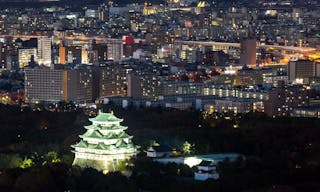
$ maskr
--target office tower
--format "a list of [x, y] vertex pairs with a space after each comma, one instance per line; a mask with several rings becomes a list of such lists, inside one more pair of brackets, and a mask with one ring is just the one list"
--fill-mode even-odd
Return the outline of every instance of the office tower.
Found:
[[98, 44], [94, 42], [92, 48], [93, 46], [93, 50], [96, 51], [97, 57], [97, 61], [99, 62], [103, 62], [108, 60], [108, 49], [107, 44], [101, 43]]
[[82, 46], [81, 55], [81, 63], [84, 64], [89, 64], [89, 52], [87, 48], [83, 47]]
[[99, 94], [100, 98], [103, 98], [113, 96], [127, 96], [127, 78], [126, 80], [127, 74], [127, 69], [121, 66], [114, 65], [110, 65], [100, 70], [100, 80], [99, 78], [100, 86]]
[[[84, 50], [83, 52], [81, 46], [65, 46], [62, 42], [59, 46], [59, 58], [60, 64], [65, 64], [69, 63], [78, 64], [82, 63], [82, 55], [84, 55], [86, 57], [88, 57], [87, 52]], [[86, 63], [88, 58], [86, 59], [84, 59], [84, 60]]]
[[0, 67], [1, 69], [6, 68], [6, 54], [7, 56], [6, 51], [6, 47], [4, 43], [0, 42]]
[[108, 39], [107, 46], [107, 54], [108, 60], [119, 61], [123, 59], [123, 44], [122, 39]]
[[25, 96], [27, 102], [48, 101], [54, 102], [63, 101], [72, 101], [81, 103], [86, 102], [92, 102], [92, 71], [87, 69], [80, 70], [80, 69], [75, 70], [55, 69], [26, 69], [25, 72]]
[[38, 38], [38, 63], [39, 65], [43, 65], [49, 67], [50, 67], [52, 63], [51, 54], [51, 39], [47, 37], [40, 37], [42, 38]]
[[23, 68], [29, 65], [29, 62], [33, 61], [31, 60], [38, 61], [36, 60], [37, 58], [37, 52], [36, 48], [28, 48], [24, 49], [19, 49], [18, 53], [19, 59], [19, 67], [22, 68]]
[[308, 106], [310, 97], [310, 93], [307, 89], [302, 86], [298, 85], [293, 86], [289, 86], [279, 83], [278, 87], [273, 88], [268, 94], [268, 100], [264, 102], [265, 113], [270, 116], [272, 117], [281, 116], [289, 116], [291, 112], [292, 112], [294, 107], [297, 107]]
[[256, 40], [254, 39], [245, 39], [247, 40], [243, 40], [240, 44], [240, 64], [243, 65], [252, 66], [256, 66]]
[[296, 83], [300, 83], [309, 84], [309, 78], [314, 77], [319, 77], [320, 75], [320, 63], [308, 60], [299, 60], [295, 61], [290, 61], [288, 64], [288, 74], [289, 82]]
[[105, 21], [107, 20], [107, 10], [106, 12], [107, 7], [105, 5], [101, 5], [98, 9], [98, 16], [100, 20]]
[[62, 41], [59, 46], [59, 63], [62, 64], [66, 64], [66, 48], [63, 43]]
[[18, 53], [14, 52], [9, 52], [6, 58], [6, 68], [9, 70], [18, 70], [19, 68], [19, 58]]
[[137, 44], [135, 44], [134, 39], [132, 36], [124, 36], [123, 39], [123, 47], [124, 53], [123, 53], [125, 57], [131, 57], [133, 56], [133, 52], [138, 48]]
[[67, 63], [78, 64], [80, 64], [82, 61], [82, 47], [80, 46], [69, 46], [67, 47], [66, 48], [66, 53]]
[[142, 97], [142, 89], [141, 84], [142, 82], [139, 76], [136, 74], [132, 72], [129, 72], [127, 75], [127, 96], [135, 98], [139, 98]]

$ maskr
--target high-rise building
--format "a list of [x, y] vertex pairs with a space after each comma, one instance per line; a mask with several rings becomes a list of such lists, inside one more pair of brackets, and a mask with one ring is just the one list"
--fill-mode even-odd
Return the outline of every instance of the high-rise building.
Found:
[[0, 42], [0, 67], [1, 69], [6, 68], [6, 47], [4, 43]]
[[307, 89], [302, 86], [299, 85], [291, 86], [284, 85], [284, 82], [277, 87], [273, 88], [268, 94], [268, 100], [264, 102], [265, 113], [268, 115], [272, 117], [281, 116], [289, 116], [292, 111], [296, 107], [308, 106], [310, 97], [309, 98], [310, 93]]
[[51, 48], [51, 39], [47, 37], [40, 37], [42, 38], [38, 38], [38, 64], [40, 65], [44, 65], [48, 67], [50, 67], [52, 63]]
[[142, 82], [140, 77], [136, 74], [131, 72], [127, 74], [127, 96], [135, 98], [138, 98], [142, 97], [142, 91], [141, 82]]
[[89, 64], [89, 53], [88, 49], [84, 48], [82, 48], [81, 55], [81, 63], [84, 64]]
[[[68, 63], [79, 64], [83, 62], [81, 61], [85, 61], [87, 64], [88, 58], [88, 54], [87, 50], [83, 50], [81, 46], [65, 46], [62, 42], [59, 46], [59, 63], [62, 64], [66, 64]], [[82, 60], [82, 56], [87, 57]]]
[[148, 98], [156, 98], [161, 95], [165, 95], [163, 93], [164, 81], [161, 77], [157, 76], [153, 73], [141, 73], [137, 75], [141, 76], [140, 77], [141, 82], [141, 86], [142, 96]]
[[80, 64], [82, 61], [82, 47], [80, 46], [70, 46], [66, 48], [67, 52], [67, 63], [78, 64]]
[[97, 55], [97, 61], [99, 62], [103, 62], [108, 60], [108, 51], [107, 44], [99, 43], [100, 44], [94, 43], [93, 42], [93, 46], [92, 46], [94, 51], [96, 51]]
[[59, 62], [60, 64], [64, 64], [68, 63], [65, 61], [67, 60], [66, 57], [66, 48], [62, 42], [61, 42], [59, 46]]
[[256, 40], [254, 39], [245, 39], [247, 40], [243, 40], [240, 44], [240, 64], [243, 65], [252, 66], [256, 66]]
[[6, 68], [9, 70], [15, 70], [19, 69], [19, 58], [18, 53], [14, 52], [9, 52], [9, 53], [6, 57]]
[[123, 59], [123, 44], [122, 39], [108, 39], [107, 46], [107, 54], [108, 60], [119, 61]]
[[102, 6], [98, 7], [98, 16], [100, 20], [105, 21], [106, 21], [107, 17], [107, 10], [106, 12], [107, 7], [104, 5], [100, 5]]
[[27, 48], [25, 49], [19, 49], [18, 53], [19, 59], [19, 66], [20, 68], [24, 68], [24, 67], [28, 66], [31, 61], [37, 61], [37, 52], [36, 48]]
[[25, 72], [25, 96], [27, 102], [46, 101], [56, 102], [59, 101], [72, 101], [81, 103], [84, 102], [92, 102], [92, 71], [88, 69], [67, 70], [63, 69], [26, 69]]
[[288, 64], [288, 74], [289, 82], [298, 83], [303, 84], [301, 83], [308, 84], [309, 82], [309, 78], [314, 77], [320, 77], [320, 63], [308, 60], [298, 60], [296, 61], [290, 61]]
[[99, 79], [100, 85], [100, 89], [99, 94], [100, 98], [103, 98], [113, 96], [127, 96], [127, 81], [126, 77], [128, 72], [127, 69], [119, 65], [112, 65], [104, 67], [100, 71], [100, 81]]

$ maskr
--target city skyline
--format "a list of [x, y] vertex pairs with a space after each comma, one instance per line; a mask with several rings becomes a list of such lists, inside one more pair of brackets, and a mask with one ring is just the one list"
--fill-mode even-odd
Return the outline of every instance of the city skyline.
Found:
[[319, 191], [320, 165], [320, 45], [320, 0], [305, 1], [299, 0], [274, 1], [224, 0], [211, 1], [193, 0], [113, 0], [87, 0], [79, 1], [53, 0], [0, 0], [0, 191], [203, 191], [276, 192]]

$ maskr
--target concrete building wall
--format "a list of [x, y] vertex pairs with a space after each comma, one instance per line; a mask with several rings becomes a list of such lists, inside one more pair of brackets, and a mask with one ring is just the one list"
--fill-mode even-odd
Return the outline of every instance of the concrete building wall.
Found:
[[131, 97], [136, 98], [142, 97], [142, 93], [141, 80], [137, 74], [132, 73], [128, 73], [127, 76], [127, 82], [128, 86], [127, 92], [127, 96]]
[[320, 75], [320, 64], [309, 60], [299, 60], [297, 61], [292, 61], [288, 63], [288, 72], [289, 82], [296, 82], [297, 79], [299, 79], [303, 80], [303, 83], [309, 83], [309, 78], [314, 77], [319, 77]]
[[256, 40], [254, 39], [246, 39], [248, 40], [243, 40], [240, 45], [240, 64], [242, 65], [255, 66], [256, 64]]
[[46, 101], [54, 102], [63, 101], [72, 101], [80, 103], [92, 101], [92, 74], [91, 70], [74, 70], [40, 69], [27, 69], [25, 72], [25, 93], [27, 102]]
[[63, 85], [64, 83], [63, 74], [63, 70], [56, 70], [43, 69], [39, 70], [25, 70], [25, 93], [26, 101], [30, 102], [41, 101], [59, 101], [64, 100], [65, 88]]
[[38, 61], [39, 65], [44, 65], [48, 67], [50, 67], [52, 63], [51, 56], [51, 39], [47, 37], [42, 37], [38, 39]]

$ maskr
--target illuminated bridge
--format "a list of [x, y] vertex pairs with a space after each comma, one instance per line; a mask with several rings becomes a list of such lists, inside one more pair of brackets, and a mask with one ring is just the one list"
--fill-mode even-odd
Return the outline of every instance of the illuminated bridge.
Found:
[[[212, 46], [214, 50], [226, 50], [226, 51], [233, 48], [240, 48], [240, 43], [231, 43], [225, 42], [205, 41], [189, 41], [175, 40], [175, 45], [181, 45], [200, 46]], [[298, 53], [306, 53], [315, 52], [316, 50], [316, 48], [310, 47], [299, 47], [289, 46], [269, 45], [257, 45], [258, 48], [270, 48], [283, 51], [288, 51]]]

